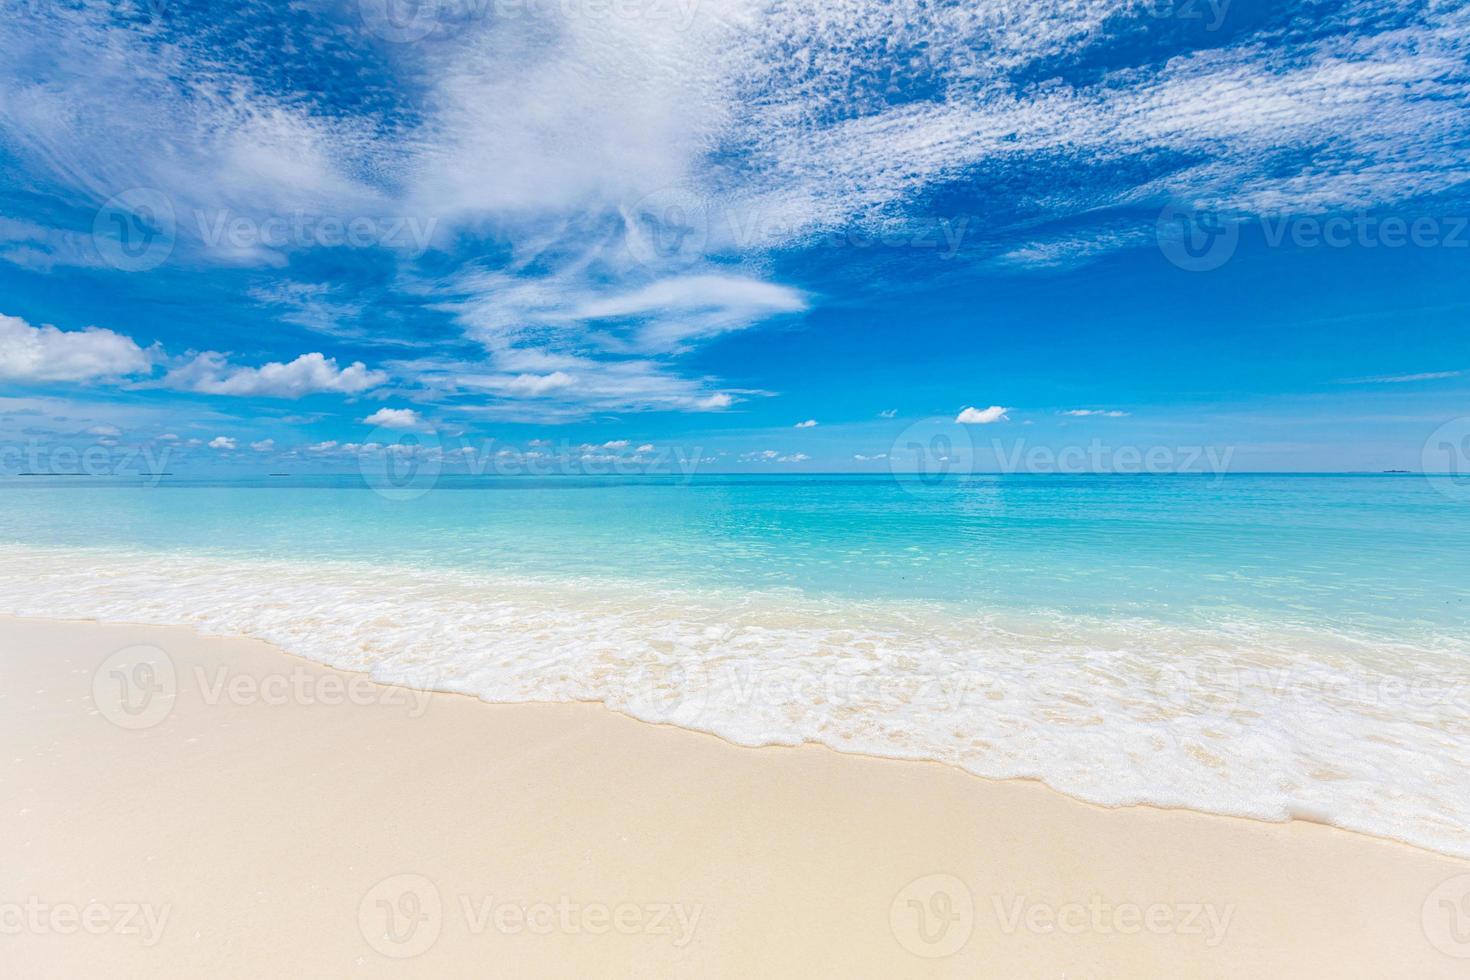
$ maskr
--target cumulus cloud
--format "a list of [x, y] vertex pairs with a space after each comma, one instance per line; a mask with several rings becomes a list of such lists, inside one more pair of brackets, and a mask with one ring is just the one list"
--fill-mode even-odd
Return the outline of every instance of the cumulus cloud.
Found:
[[152, 369], [152, 356], [130, 338], [106, 329], [95, 327], [72, 331], [63, 331], [51, 325], [33, 326], [17, 317], [0, 314], [0, 379], [23, 382], [84, 382], [115, 379], [146, 373]]
[[162, 381], [166, 387], [206, 394], [240, 396], [264, 396], [293, 399], [316, 393], [357, 394], [383, 384], [389, 379], [385, 372], [369, 369], [360, 361], [340, 369], [335, 359], [316, 353], [302, 354], [290, 363], [270, 362], [258, 367], [233, 366], [222, 353], [204, 352], [182, 366], [171, 369]]
[[364, 424], [386, 427], [391, 429], [408, 430], [420, 429], [424, 427], [424, 421], [416, 410], [404, 408], [388, 408], [384, 407], [374, 412], [362, 420]]
[[816, 427], [819, 423], [813, 419], [809, 419], [804, 421], [796, 423], [793, 427], [800, 429]]
[[966, 407], [957, 415], [955, 422], [961, 424], [989, 424], [1009, 420], [1007, 413], [1010, 409], [993, 405], [984, 409], [980, 409], [973, 407]]
[[236, 441], [233, 437], [221, 436], [217, 436], [208, 442], [208, 447], [216, 450], [233, 451], [238, 447]]
[[1100, 417], [1117, 418], [1128, 417], [1129, 413], [1123, 411], [1115, 410], [1083, 409], [1076, 409], [1060, 412], [1061, 415], [1073, 417]]

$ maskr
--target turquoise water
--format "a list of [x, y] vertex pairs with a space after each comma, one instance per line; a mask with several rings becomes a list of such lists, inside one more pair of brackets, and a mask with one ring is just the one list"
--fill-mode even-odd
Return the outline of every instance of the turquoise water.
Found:
[[215, 485], [166, 481], [150, 486], [55, 478], [12, 479], [0, 484], [0, 614], [186, 624], [205, 632], [258, 636], [297, 654], [388, 681], [466, 692], [490, 701], [599, 701], [638, 718], [712, 732], [744, 745], [818, 742], [843, 750], [942, 761], [988, 777], [1034, 777], [1075, 796], [1111, 806], [1142, 802], [1278, 820], [1301, 815], [1470, 857], [1470, 498], [1422, 476], [976, 476], [930, 483], [885, 477], [441, 478], [431, 492], [400, 500], [348, 478]]
[[0, 539], [19, 544], [109, 547], [296, 560], [357, 560], [423, 567], [601, 578], [714, 590], [792, 590], [812, 596], [931, 600], [976, 610], [1049, 610], [1101, 616], [1125, 615], [1196, 624], [1242, 619], [1405, 637], [1466, 630], [1470, 619], [1470, 501], [1448, 497], [1417, 476], [1241, 476], [1222, 477], [1011, 476], [944, 481], [936, 485], [874, 477], [635, 479], [442, 479], [439, 489], [411, 500], [386, 499], [348, 478], [300, 487], [280, 480], [264, 485], [81, 486], [54, 479], [43, 484], [14, 480], [0, 490]]

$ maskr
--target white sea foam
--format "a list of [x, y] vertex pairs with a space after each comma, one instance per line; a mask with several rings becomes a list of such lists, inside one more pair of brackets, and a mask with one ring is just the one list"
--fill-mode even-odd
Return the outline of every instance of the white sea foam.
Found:
[[308, 563], [16, 548], [0, 571], [0, 613], [191, 625], [205, 632], [253, 635], [305, 657], [391, 682], [425, 684], [498, 702], [595, 700], [639, 718], [704, 730], [745, 745], [811, 742], [883, 756], [940, 760], [988, 777], [1035, 777], [1075, 797], [1107, 805], [1147, 803], [1277, 820], [1297, 815], [1470, 857], [1470, 648], [1458, 641], [1411, 646], [1237, 623], [1194, 629], [1142, 621], [1055, 616], [1019, 621], [927, 604], [828, 602], [795, 595], [678, 593], [628, 583], [558, 580], [336, 563]]

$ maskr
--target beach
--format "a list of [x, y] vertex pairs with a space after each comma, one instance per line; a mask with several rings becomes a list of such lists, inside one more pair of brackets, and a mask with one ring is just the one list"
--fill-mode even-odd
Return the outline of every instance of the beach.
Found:
[[29, 977], [370, 976], [1315, 977], [1463, 977], [1470, 862], [1302, 820], [1275, 823], [1148, 807], [1104, 808], [1076, 801], [1031, 780], [987, 780], [938, 763], [870, 758], [817, 746], [745, 748], [702, 733], [636, 721], [597, 704], [488, 704], [470, 697], [389, 686], [291, 656], [255, 639], [201, 636], [185, 628], [0, 619], [4, 739], [0, 936], [9, 975]]

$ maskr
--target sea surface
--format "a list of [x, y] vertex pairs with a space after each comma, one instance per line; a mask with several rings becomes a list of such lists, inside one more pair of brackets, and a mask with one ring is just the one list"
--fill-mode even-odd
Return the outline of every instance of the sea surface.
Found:
[[464, 692], [492, 701], [599, 701], [638, 718], [712, 732], [744, 745], [820, 742], [841, 750], [947, 762], [987, 777], [1035, 777], [1068, 794], [1106, 805], [1148, 803], [1277, 820], [1300, 816], [1470, 857], [1470, 498], [1418, 476], [1001, 476], [928, 481], [880, 476], [625, 478], [442, 477], [430, 492], [399, 500], [352, 477], [216, 482], [35, 478], [0, 479], [0, 614], [179, 624], [264, 638], [302, 656], [390, 681]]

